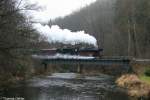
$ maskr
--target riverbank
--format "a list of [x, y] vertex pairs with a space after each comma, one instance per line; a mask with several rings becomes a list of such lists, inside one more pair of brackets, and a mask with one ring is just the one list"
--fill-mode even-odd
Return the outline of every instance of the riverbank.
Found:
[[8, 88], [20, 86], [18, 85], [26, 79], [23, 77], [17, 77], [9, 76], [9, 79], [8, 76], [4, 76], [3, 74], [2, 79], [0, 76], [0, 91], [3, 90], [4, 90]]
[[125, 88], [127, 90], [127, 94], [132, 97], [137, 99], [142, 98], [148, 100], [150, 100], [150, 84], [149, 84], [145, 81], [140, 78], [140, 77], [135, 74], [125, 74], [127, 75], [123, 75], [116, 80], [116, 84], [120, 87]]
[[150, 77], [145, 75], [140, 75], [139, 78], [143, 81], [144, 81], [148, 84], [150, 85]]
[[35, 75], [32, 74], [28, 75], [14, 75], [11, 73], [7, 73], [9, 72], [5, 73], [1, 73], [0, 78], [0, 92], [4, 90], [7, 90], [9, 88], [19, 87], [21, 84], [22, 83], [31, 78]]

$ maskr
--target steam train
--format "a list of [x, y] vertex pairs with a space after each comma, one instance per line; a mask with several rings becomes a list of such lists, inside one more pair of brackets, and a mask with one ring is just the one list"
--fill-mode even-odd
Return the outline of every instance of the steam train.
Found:
[[98, 57], [102, 57], [102, 53], [103, 49], [97, 48], [56, 48], [52, 49], [41, 49], [39, 53], [41, 54], [39, 55], [51, 55], [52, 56], [59, 53], [60, 54], [62, 54], [67, 55], [65, 54], [70, 55], [76, 55], [83, 56], [96, 57], [97, 58]]

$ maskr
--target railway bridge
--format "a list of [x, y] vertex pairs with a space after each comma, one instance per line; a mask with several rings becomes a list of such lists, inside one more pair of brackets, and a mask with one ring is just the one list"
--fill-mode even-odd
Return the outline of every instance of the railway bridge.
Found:
[[58, 49], [54, 48], [55, 49], [42, 49], [35, 52], [34, 55], [31, 56], [35, 59], [41, 60], [40, 61], [43, 65], [45, 70], [47, 70], [48, 64], [60, 65], [67, 64], [75, 65], [77, 69], [77, 72], [82, 72], [83, 68], [84, 70], [83, 65], [87, 65], [85, 66], [84, 67], [92, 67], [93, 69], [93, 66], [100, 67], [104, 68], [103, 67], [119, 66], [123, 69], [121, 70], [129, 70], [130, 68], [130, 59], [127, 57], [106, 57], [102, 56], [102, 53], [103, 49], [95, 48], [62, 48]]
[[95, 58], [90, 58], [86, 59], [82, 58], [83, 59], [77, 58], [49, 58], [42, 56], [44, 57], [36, 57], [37, 60], [38, 58], [41, 62], [45, 70], [47, 70], [48, 63], [49, 64], [55, 64], [60, 65], [65, 64], [69, 64], [78, 65], [76, 66], [77, 68], [77, 72], [80, 73], [82, 72], [83, 68], [82, 64], [83, 65], [90, 65], [90, 67], [95, 66], [95, 65], [99, 67], [100, 66], [106, 67], [109, 66], [119, 66], [123, 69], [121, 70], [130, 70], [130, 59], [127, 57], [111, 57]]

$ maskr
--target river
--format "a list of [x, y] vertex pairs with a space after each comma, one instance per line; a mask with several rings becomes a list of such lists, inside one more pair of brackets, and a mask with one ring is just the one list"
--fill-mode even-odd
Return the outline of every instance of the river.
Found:
[[1, 93], [2, 97], [8, 97], [12, 98], [15, 97], [21, 97], [25, 99], [23, 100], [129, 100], [128, 96], [123, 92], [124, 90], [116, 86], [114, 82], [114, 78], [111, 76], [106, 75], [102, 74], [97, 76], [87, 76], [74, 73], [54, 73], [54, 74], [47, 76], [45, 76], [35, 77], [29, 80], [28, 80], [22, 84], [20, 86], [3, 91], [3, 93]]

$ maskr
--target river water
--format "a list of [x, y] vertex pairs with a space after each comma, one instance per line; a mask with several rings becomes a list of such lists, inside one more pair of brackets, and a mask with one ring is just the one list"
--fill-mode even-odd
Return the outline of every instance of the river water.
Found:
[[54, 73], [53, 75], [47, 76], [35, 77], [27, 81], [21, 85], [17, 87], [10, 89], [9, 89], [2, 93], [2, 96], [5, 97], [11, 97], [9, 98], [16, 97], [21, 97], [25, 99], [23, 100], [129, 100], [127, 95], [123, 92], [123, 89], [121, 89], [115, 85], [114, 80], [115, 79], [111, 76], [100, 74], [102, 75], [96, 76], [85, 76], [74, 73]]

